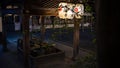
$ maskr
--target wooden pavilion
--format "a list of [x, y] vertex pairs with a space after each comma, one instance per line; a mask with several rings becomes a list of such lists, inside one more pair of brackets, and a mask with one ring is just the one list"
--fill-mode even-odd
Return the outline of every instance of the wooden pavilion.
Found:
[[[21, 2], [23, 6], [19, 6], [22, 8], [18, 9], [15, 9], [15, 10], [19, 11], [17, 13], [23, 15], [22, 16], [22, 23], [23, 39], [23, 46], [24, 58], [25, 68], [29, 68], [29, 62], [30, 46], [30, 41], [29, 43], [30, 39], [29, 25], [28, 21], [29, 23], [29, 19], [31, 15], [37, 15], [37, 16], [41, 15], [42, 16], [41, 20], [42, 18], [42, 26], [41, 30], [43, 35], [44, 33], [44, 16], [57, 16], [58, 14], [57, 15], [58, 4], [61, 2], [70, 2], [74, 0], [23, 0], [25, 1], [21, 0], [17, 0], [18, 2], [14, 2], [14, 0], [12, 3], [12, 0], [9, 0], [11, 1], [7, 3], [5, 2], [4, 1], [5, 4], [2, 3], [2, 11], [2, 16], [4, 16], [4, 13], [3, 12], [6, 12], [4, 11], [3, 10], [7, 7], [4, 7], [10, 3], [14, 4], [18, 4], [20, 2], [19, 1]], [[75, 24], [74, 22], [74, 40], [73, 38], [74, 45], [73, 43], [74, 47], [73, 45], [74, 51], [73, 51], [74, 53], [73, 58], [75, 58], [75, 56], [76, 56], [78, 52], [79, 38], [79, 23], [76, 23], [80, 20], [74, 20]], [[6, 33], [6, 30], [3, 30], [2, 35], [3, 35], [3, 39], [2, 41], [4, 50], [5, 49], [7, 49]], [[3, 29], [5, 29], [5, 27], [3, 24]], [[21, 13], [21, 9], [22, 11], [23, 9], [22, 14]], [[10, 9], [13, 10], [14, 10], [14, 9]]]
[[[29, 20], [29, 17], [32, 15], [42, 15], [42, 24], [44, 24], [44, 20], [43, 22], [44, 18], [44, 16], [57, 16], [57, 10], [58, 4], [62, 1], [66, 1], [67, 3], [67, 0], [51, 0], [53, 1], [49, 0], [25, 0], [24, 4], [23, 15], [23, 23], [22, 21], [23, 29], [23, 46], [24, 52], [25, 64], [25, 68], [29, 68], [29, 61], [28, 57], [29, 59], [30, 50], [29, 35], [30, 35], [29, 32], [29, 22], [28, 24]], [[73, 58], [77, 55], [78, 51], [79, 39], [79, 23], [74, 23], [74, 45], [73, 43], [74, 47], [74, 52], [73, 50], [74, 53]], [[43, 27], [41, 31], [44, 32], [44, 28]], [[78, 20], [75, 20], [75, 22], [78, 22]], [[42, 34], [44, 34], [43, 32]]]

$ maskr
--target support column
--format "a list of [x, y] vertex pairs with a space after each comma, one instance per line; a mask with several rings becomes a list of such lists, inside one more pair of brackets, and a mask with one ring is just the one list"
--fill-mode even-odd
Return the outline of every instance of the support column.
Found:
[[120, 65], [115, 62], [119, 62], [118, 58], [119, 59], [118, 53], [119, 55], [119, 46], [120, 42], [119, 44], [120, 41], [118, 40], [119, 38], [119, 21], [120, 23], [119, 14], [118, 7], [119, 3], [118, 1], [102, 0], [97, 0], [96, 3], [96, 8], [97, 24], [97, 37], [96, 35], [97, 39], [97, 61], [98, 67], [96, 68], [109, 68], [120, 67]]
[[4, 14], [2, 14], [2, 40], [3, 50], [4, 52], [8, 51], [7, 44], [7, 40], [6, 33], [7, 33], [6, 29], [6, 25], [5, 21]]
[[73, 43], [73, 61], [75, 59], [79, 52], [79, 28], [80, 30], [79, 24], [80, 26], [79, 20], [74, 19], [74, 30]]
[[7, 44], [7, 40], [6, 33], [4, 32], [2, 32], [2, 42], [3, 50], [4, 52], [8, 51]]
[[42, 16], [41, 25], [41, 41], [42, 43], [45, 39], [45, 27], [44, 20], [44, 16]]
[[23, 20], [22, 25], [23, 23], [22, 27], [23, 25], [23, 48], [24, 52], [23, 50], [24, 54], [24, 64], [25, 68], [30, 68], [29, 61], [30, 49], [29, 36], [30, 35], [29, 32], [29, 19], [30, 15], [28, 14], [24, 14], [23, 16]]

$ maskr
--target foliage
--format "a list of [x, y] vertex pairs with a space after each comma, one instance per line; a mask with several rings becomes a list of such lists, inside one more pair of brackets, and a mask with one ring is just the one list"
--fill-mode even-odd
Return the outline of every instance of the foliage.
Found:
[[85, 12], [92, 12], [92, 7], [90, 5], [86, 4], [85, 8]]
[[56, 53], [57, 51], [55, 47], [54, 48], [55, 44], [51, 43], [47, 43], [45, 42], [43, 43], [42, 41], [42, 43], [38, 45], [39, 44], [34, 44], [34, 46], [31, 50], [31, 55], [35, 57], [35, 56], [39, 56], [52, 53]]
[[95, 45], [96, 43], [96, 39], [95, 37], [92, 41]]
[[[57, 40], [61, 38], [57, 37], [60, 36], [70, 34], [68, 33], [72, 31], [71, 28], [68, 27], [68, 23], [72, 23], [71, 22], [70, 20], [66, 20], [60, 19], [56, 17], [54, 19], [54, 26], [60, 25], [62, 27], [54, 29], [53, 27], [53, 32], [51, 36], [52, 41], [53, 40]], [[58, 31], [55, 30], [58, 29]]]
[[79, 59], [74, 63], [76, 64], [71, 65], [71, 68], [96, 68], [96, 58], [95, 54], [88, 54], [88, 55]]
[[89, 1], [88, 0], [82, 0], [84, 4], [85, 3]]

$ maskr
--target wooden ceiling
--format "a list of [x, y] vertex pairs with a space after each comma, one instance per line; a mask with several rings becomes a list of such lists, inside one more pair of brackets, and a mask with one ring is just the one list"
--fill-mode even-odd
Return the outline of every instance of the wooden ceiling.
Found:
[[25, 0], [24, 5], [24, 14], [38, 15], [42, 15], [55, 16], [57, 15], [57, 8], [59, 3], [67, 0]]

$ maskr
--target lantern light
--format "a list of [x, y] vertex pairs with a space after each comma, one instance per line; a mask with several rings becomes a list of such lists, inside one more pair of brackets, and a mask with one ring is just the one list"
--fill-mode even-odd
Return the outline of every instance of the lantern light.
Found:
[[69, 3], [67, 5], [68, 10], [67, 11], [67, 19], [73, 19], [75, 14], [73, 11], [73, 7], [75, 7], [75, 4]]
[[65, 6], [67, 6], [67, 3], [60, 3], [59, 6], [58, 11], [59, 9], [59, 13], [58, 14], [60, 18], [65, 19], [66, 18], [66, 14], [68, 14], [64, 11], [66, 11]]
[[66, 19], [73, 19], [74, 17], [78, 19], [82, 18], [81, 17], [84, 13], [84, 8], [83, 4], [79, 4], [65, 3], [63, 2], [59, 4], [59, 6], [58, 10], [59, 10], [58, 14], [59, 18]]
[[78, 19], [82, 18], [81, 17], [84, 13], [84, 8], [83, 4], [76, 4], [75, 8], [76, 12], [75, 17]]

